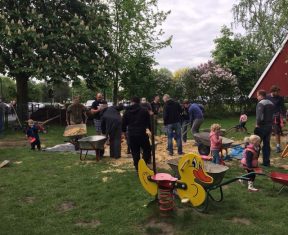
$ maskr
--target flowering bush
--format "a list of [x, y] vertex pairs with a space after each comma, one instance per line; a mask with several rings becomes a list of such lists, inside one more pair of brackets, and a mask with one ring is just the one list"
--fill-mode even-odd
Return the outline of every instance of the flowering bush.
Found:
[[197, 93], [202, 97], [206, 97], [207, 102], [210, 104], [220, 104], [226, 101], [233, 100], [236, 95], [239, 94], [239, 90], [237, 87], [237, 81], [236, 77], [231, 73], [230, 69], [221, 67], [220, 65], [216, 64], [212, 61], [208, 61], [207, 63], [202, 64], [197, 67], [198, 72], [194, 79], [196, 80], [197, 88]]

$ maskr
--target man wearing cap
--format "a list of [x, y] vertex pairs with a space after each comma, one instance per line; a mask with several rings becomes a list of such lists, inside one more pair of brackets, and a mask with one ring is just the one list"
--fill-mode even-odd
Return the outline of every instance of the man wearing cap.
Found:
[[279, 95], [280, 91], [280, 89], [278, 86], [274, 85], [272, 87], [271, 85], [270, 93], [267, 97], [267, 99], [271, 101], [274, 105], [273, 116], [273, 126], [272, 124], [273, 131], [275, 135], [276, 141], [276, 152], [278, 153], [282, 152], [280, 144], [281, 143], [280, 139], [282, 130], [283, 120], [283, 115], [284, 117], [286, 113], [286, 109], [284, 103], [284, 98]]

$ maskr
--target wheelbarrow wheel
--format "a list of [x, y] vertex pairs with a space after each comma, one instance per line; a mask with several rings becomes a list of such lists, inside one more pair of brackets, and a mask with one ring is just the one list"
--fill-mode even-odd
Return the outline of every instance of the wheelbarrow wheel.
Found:
[[205, 145], [201, 143], [198, 145], [198, 151], [200, 155], [209, 155], [210, 153], [210, 147]]

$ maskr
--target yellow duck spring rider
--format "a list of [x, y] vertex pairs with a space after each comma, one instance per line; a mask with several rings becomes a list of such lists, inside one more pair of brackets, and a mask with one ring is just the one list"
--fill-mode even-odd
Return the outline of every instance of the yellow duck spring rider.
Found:
[[180, 179], [174, 177], [169, 174], [165, 173], [155, 173], [147, 167], [143, 159], [140, 160], [138, 166], [138, 173], [140, 181], [142, 185], [147, 192], [153, 196], [158, 195], [158, 201], [160, 206], [160, 210], [173, 210], [175, 205], [174, 200], [174, 191], [175, 189], [182, 202], [190, 202], [194, 207], [199, 206], [205, 201], [206, 197], [206, 192], [202, 185], [201, 186], [198, 182], [209, 184], [213, 183], [213, 178], [206, 173], [203, 168], [204, 164], [202, 159], [198, 154], [190, 153], [183, 156], [179, 161], [178, 166], [178, 170], [180, 177]]

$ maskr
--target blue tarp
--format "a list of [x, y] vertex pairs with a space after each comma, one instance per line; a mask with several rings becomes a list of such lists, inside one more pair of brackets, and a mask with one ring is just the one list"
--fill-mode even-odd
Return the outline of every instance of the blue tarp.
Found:
[[240, 146], [235, 146], [235, 147], [231, 149], [230, 153], [230, 157], [235, 158], [240, 160], [241, 158], [242, 160], [242, 156], [244, 149], [244, 148]]

